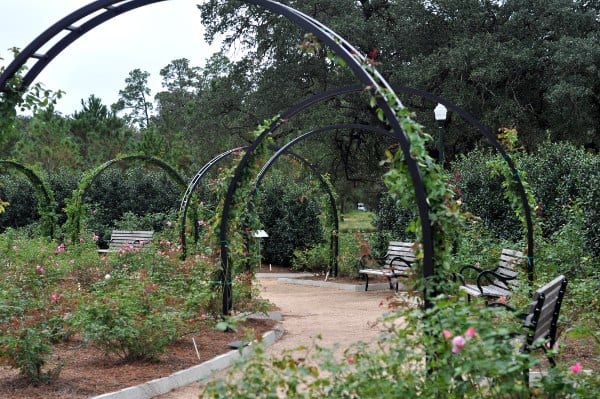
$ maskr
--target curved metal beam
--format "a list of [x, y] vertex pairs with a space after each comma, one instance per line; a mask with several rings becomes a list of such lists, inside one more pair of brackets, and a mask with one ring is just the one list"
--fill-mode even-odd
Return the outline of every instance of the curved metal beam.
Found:
[[[389, 105], [387, 101], [395, 102], [395, 107], [403, 107], [401, 102], [385, 79], [373, 68], [366, 69], [367, 61], [366, 57], [353, 47], [349, 43], [326, 26], [306, 15], [287, 6], [270, 1], [248, 0], [247, 2], [261, 6], [286, 18], [301, 28], [313, 34], [344, 61], [362, 83], [363, 87], [375, 96], [377, 105], [383, 112], [394, 134], [395, 139], [399, 142], [413, 185], [422, 233], [424, 292], [426, 306], [430, 305], [429, 299], [433, 289], [428, 282], [434, 276], [433, 247], [433, 239], [426, 192], [419, 167], [415, 159], [411, 155], [410, 143], [393, 108]], [[243, 170], [247, 167], [254, 151], [262, 140], [294, 114], [289, 114], [272, 124], [259, 135], [241, 160], [235, 171], [227, 192], [224, 203], [220, 228], [222, 277], [223, 287], [223, 313], [228, 314], [232, 308], [231, 297], [231, 285], [232, 279], [228, 251], [228, 238], [229, 218], [235, 192], [240, 181]], [[386, 92], [386, 99], [377, 94], [382, 92]]]
[[54, 202], [54, 195], [39, 176], [32, 170], [21, 164], [14, 161], [6, 160], [0, 160], [0, 165], [4, 165], [9, 166], [24, 174], [33, 185], [35, 190], [38, 204], [38, 208], [47, 212], [46, 216], [41, 212], [40, 216], [42, 220], [42, 225], [46, 224], [49, 236], [52, 240], [54, 237], [56, 226], [56, 205]]
[[[233, 153], [244, 150], [248, 147], [237, 147], [224, 152], [216, 156], [208, 162], [201, 168], [190, 182], [182, 199], [179, 212], [181, 221], [180, 228], [180, 240], [182, 247], [182, 257], [184, 260], [187, 255], [187, 240], [185, 232], [187, 214], [191, 198], [194, 191], [207, 172], [221, 160], [227, 157]], [[335, 197], [328, 182], [318, 170], [306, 159], [292, 152], [286, 152], [286, 154], [295, 158], [301, 162], [317, 175], [322, 184], [329, 196], [332, 210], [332, 219], [335, 231], [339, 232], [339, 222]], [[330, 267], [334, 272], [333, 276], [337, 275], [338, 239], [337, 235], [331, 233], [330, 245], [332, 256], [332, 262]], [[265, 170], [260, 177], [255, 186], [254, 193], [262, 180], [266, 171]]]
[[[486, 139], [503, 158], [511, 171], [518, 187], [519, 194], [524, 210], [526, 222], [527, 250], [528, 263], [527, 268], [528, 282], [533, 283], [535, 266], [534, 261], [534, 233], [531, 209], [523, 183], [513, 161], [491, 130], [484, 125], [470, 113], [464, 109], [444, 98], [426, 91], [408, 86], [394, 84], [392, 86], [395, 92], [403, 93], [416, 96], [431, 102], [435, 104], [440, 103], [450, 110], [458, 115], [465, 121], [480, 132]], [[363, 91], [365, 89], [360, 85], [349, 85], [342, 87], [336, 88], [307, 99], [297, 105], [300, 107], [309, 107], [321, 101], [334, 97]]]
[[[36, 59], [35, 63], [26, 73], [17, 91], [24, 92], [27, 88], [50, 62], [72, 43], [89, 31], [114, 17], [143, 6], [167, 0], [99, 0], [82, 7], [69, 14], [51, 26], [43, 32], [21, 51], [0, 76], [0, 93], [8, 90], [7, 84], [30, 59]], [[59, 40], [45, 53], [38, 52], [44, 45], [57, 37], [62, 32], [68, 32], [63, 38]], [[86, 20], [89, 16], [97, 13], [101, 11], [98, 15]], [[79, 21], [85, 21], [78, 25]]]
[[[34, 58], [38, 60], [25, 77], [21, 86], [18, 90], [23, 91], [47, 64], [65, 48], [88, 31], [119, 14], [143, 6], [164, 0], [134, 0], [130, 1], [98, 0], [70, 14], [46, 30], [19, 54], [0, 77], [0, 91], [6, 91], [8, 82], [29, 59]], [[390, 98], [401, 108], [402, 104], [389, 85], [376, 70], [365, 70], [366, 58], [344, 39], [316, 20], [287, 6], [268, 0], [247, 0], [246, 3], [257, 5], [283, 16], [300, 27], [314, 34], [344, 60], [360, 81], [376, 95], [377, 89], [390, 91]], [[394, 112], [384, 99], [377, 97], [377, 104], [382, 109], [398, 139], [406, 160], [409, 173], [413, 182], [422, 226], [424, 258], [424, 277], [433, 276], [433, 249], [425, 191], [416, 162], [410, 158], [410, 145]], [[221, 255], [223, 272], [224, 304], [224, 313], [229, 313], [231, 294], [230, 289], [231, 277], [228, 265], [228, 255], [226, 231], [228, 223], [230, 203], [241, 172], [246, 166], [253, 151], [271, 129], [270, 129], [252, 145], [250, 151], [240, 163], [227, 194], [221, 226], [221, 235], [222, 248]], [[65, 29], [68, 34], [51, 48], [47, 54], [36, 54], [40, 47]], [[79, 26], [73, 26], [76, 22], [102, 9], [106, 10]]]
[[531, 209], [523, 183], [512, 159], [506, 152], [494, 134], [490, 130], [471, 114], [457, 105], [441, 97], [429, 92], [408, 86], [398, 85], [393, 85], [394, 90], [398, 92], [405, 93], [417, 96], [435, 103], [441, 103], [451, 111], [456, 113], [464, 120], [479, 131], [498, 152], [500, 153], [510, 169], [518, 188], [519, 194], [525, 215], [527, 232], [527, 274], [530, 285], [534, 282], [534, 232]]
[[[173, 168], [162, 160], [150, 156], [140, 155], [132, 155], [114, 159], [109, 161], [108, 161], [96, 169], [94, 174], [88, 182], [80, 188], [81, 180], [76, 191], [75, 189], [72, 199], [72, 203], [76, 205], [78, 211], [72, 214], [73, 220], [68, 216], [67, 220], [64, 224], [75, 226], [71, 234], [78, 234], [81, 228], [81, 224], [79, 208], [83, 205], [83, 200], [88, 193], [91, 186], [96, 180], [107, 168], [116, 163], [127, 162], [134, 160], [141, 160], [159, 166], [173, 178], [178, 183], [180, 187], [186, 187], [185, 179]], [[77, 237], [71, 237], [73, 242], [77, 242]]]
[[[257, 176], [254, 186], [254, 192], [257, 190], [267, 172], [275, 161], [283, 154], [294, 154], [289, 152], [289, 148], [302, 141], [314, 135], [329, 131], [339, 130], [354, 129], [370, 131], [376, 133], [395, 139], [395, 136], [385, 129], [368, 125], [356, 124], [338, 124], [321, 127], [305, 133], [289, 142], [277, 150], [265, 164]], [[332, 272], [332, 276], [336, 277], [338, 273], [338, 266], [337, 257], [339, 249], [338, 244], [339, 222], [338, 223], [337, 208], [333, 207], [335, 225], [334, 226], [335, 233], [331, 232], [331, 244], [332, 258], [335, 262], [330, 267]], [[335, 205], [335, 197], [329, 186], [329, 183], [319, 174], [322, 183], [328, 193], [331, 202]]]
[[180, 226], [180, 239], [182, 247], [182, 257], [184, 260], [187, 255], [187, 242], [185, 232], [187, 214], [193, 193], [196, 188], [205, 175], [216, 163], [234, 153], [244, 150], [247, 147], [237, 147], [226, 151], [214, 157], [201, 168], [192, 179], [188, 185], [186, 190], [181, 200], [179, 211], [181, 221]]

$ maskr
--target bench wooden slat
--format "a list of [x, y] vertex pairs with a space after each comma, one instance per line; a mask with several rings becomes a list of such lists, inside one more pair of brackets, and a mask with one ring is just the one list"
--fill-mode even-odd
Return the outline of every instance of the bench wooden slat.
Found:
[[[504, 248], [501, 252], [498, 264], [495, 268], [484, 270], [482, 268], [477, 278], [478, 283], [481, 287], [481, 291], [477, 284], [466, 284], [460, 287], [470, 297], [482, 297], [480, 296], [490, 297], [511, 296], [511, 289], [510, 285], [515, 281], [518, 275], [518, 271], [516, 267], [524, 263], [526, 260], [524, 253], [520, 251]], [[491, 272], [500, 277], [490, 282], [489, 276], [494, 275], [489, 272]], [[486, 278], [484, 282], [481, 281], [484, 274]]]
[[[390, 241], [385, 255], [381, 260], [380, 267], [365, 267], [359, 268], [358, 273], [366, 277], [365, 291], [368, 291], [369, 275], [387, 277], [390, 284], [390, 288], [393, 288], [393, 283], [396, 282], [396, 289], [398, 288], [397, 277], [409, 277], [412, 269], [408, 266], [416, 260], [413, 248], [414, 244], [409, 242], [394, 241]], [[362, 258], [358, 262], [364, 266]]]
[[[522, 347], [523, 352], [529, 352], [535, 349], [542, 349], [546, 352], [546, 345], [549, 347], [554, 347], [557, 337], [557, 324], [559, 316], [561, 304], [566, 290], [567, 280], [564, 276], [560, 275], [550, 282], [537, 290], [533, 297], [533, 302], [529, 305], [528, 313], [524, 319], [523, 326], [527, 331], [525, 343]], [[525, 370], [525, 381], [527, 387], [529, 384], [529, 370]], [[555, 362], [552, 355], [548, 355], [548, 359], [551, 365], [555, 367]], [[543, 344], [535, 343], [539, 339], [544, 339]]]
[[153, 238], [154, 231], [120, 230], [113, 230], [111, 234], [111, 238], [109, 242], [109, 249], [101, 249], [97, 252], [103, 253], [110, 252], [114, 252], [130, 244], [133, 248], [138, 248], [151, 242]]
[[542, 338], [548, 339], [551, 346], [554, 345], [556, 338], [556, 327], [560, 308], [566, 287], [567, 281], [565, 277], [561, 275], [546, 285], [538, 289], [534, 295], [534, 299], [530, 307], [530, 316], [526, 322], [525, 326], [533, 331], [528, 335], [527, 343], [530, 347], [537, 339]]

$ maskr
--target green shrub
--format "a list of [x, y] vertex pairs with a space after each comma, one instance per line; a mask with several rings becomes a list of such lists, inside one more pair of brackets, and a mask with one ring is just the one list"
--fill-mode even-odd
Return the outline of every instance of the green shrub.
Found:
[[168, 308], [157, 286], [144, 278], [139, 279], [119, 280], [117, 276], [112, 276], [106, 281], [106, 286], [99, 289], [95, 292], [92, 300], [81, 308], [76, 315], [75, 323], [83, 332], [84, 338], [93, 343], [108, 354], [114, 354], [124, 359], [131, 360], [156, 360], [165, 350], [167, 345], [175, 341], [177, 337], [177, 317], [174, 311]]
[[47, 382], [57, 377], [61, 368], [60, 363], [51, 368], [52, 343], [68, 336], [68, 321], [64, 316], [73, 306], [65, 292], [69, 286], [67, 277], [70, 264], [68, 260], [54, 243], [44, 240], [32, 240], [20, 237], [11, 230], [0, 236], [0, 250], [2, 262], [0, 269], [0, 363], [17, 369], [30, 382]]
[[323, 229], [319, 218], [320, 210], [318, 201], [310, 195], [312, 189], [309, 185], [297, 183], [276, 173], [264, 181], [261, 186], [260, 193], [260, 204], [258, 211], [261, 223], [269, 234], [269, 238], [264, 241], [263, 259], [268, 263], [290, 265], [292, 261], [294, 250], [310, 248], [323, 240]]
[[292, 266], [293, 270], [313, 272], [314, 273], [325, 273], [329, 268], [331, 257], [331, 252], [329, 244], [320, 244], [311, 248], [302, 250], [295, 250], [293, 255]]
[[0, 215], [0, 232], [10, 227], [15, 228], [22, 227], [37, 221], [39, 217], [34, 189], [30, 182], [23, 176], [16, 174], [0, 176], [0, 198], [10, 203]]
[[384, 194], [381, 198], [378, 205], [373, 222], [376, 229], [375, 235], [371, 237], [370, 242], [375, 253], [384, 253], [387, 248], [389, 241], [414, 241], [414, 235], [407, 232], [408, 227], [411, 222], [416, 219], [416, 213], [415, 209], [405, 209], [398, 206], [393, 198], [388, 194]]
[[509, 240], [514, 241], [523, 237], [523, 230], [508, 202], [504, 197], [505, 190], [502, 186], [502, 179], [498, 177], [491, 177], [491, 172], [487, 164], [492, 158], [500, 158], [497, 154], [485, 150], [477, 149], [468, 154], [459, 156], [452, 166], [457, 193], [461, 200], [463, 209], [476, 215], [487, 229], [494, 232], [502, 240]]
[[13, 329], [14, 330], [7, 329], [0, 337], [0, 364], [4, 364], [19, 370], [20, 374], [29, 381], [34, 383], [49, 382], [56, 379], [62, 367], [60, 364], [48, 371], [41, 368], [47, 364], [49, 355], [52, 353], [52, 346], [50, 334], [47, 330], [38, 325], [36, 326]]

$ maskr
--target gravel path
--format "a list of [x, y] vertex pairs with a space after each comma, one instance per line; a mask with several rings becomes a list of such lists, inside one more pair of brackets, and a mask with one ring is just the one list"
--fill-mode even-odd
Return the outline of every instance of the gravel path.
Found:
[[[262, 296], [278, 306], [283, 316], [283, 324], [285, 332], [279, 340], [266, 350], [270, 353], [276, 354], [285, 349], [291, 349], [303, 345], [311, 345], [319, 334], [321, 336], [320, 345], [331, 347], [336, 344], [344, 348], [357, 341], [369, 341], [379, 333], [378, 327], [373, 325], [386, 310], [386, 299], [391, 295], [391, 291], [352, 292], [334, 289], [281, 283], [272, 278], [260, 278]], [[155, 399], [197, 399], [199, 391], [199, 382], [157, 397]]]

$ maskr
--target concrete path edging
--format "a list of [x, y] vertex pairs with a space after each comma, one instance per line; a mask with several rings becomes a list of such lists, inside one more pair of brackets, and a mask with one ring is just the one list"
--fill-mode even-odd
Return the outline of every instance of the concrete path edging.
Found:
[[[89, 398], [92, 399], [150, 399], [159, 395], [165, 394], [171, 391], [210, 377], [214, 372], [226, 369], [239, 359], [250, 351], [252, 344], [240, 350], [232, 350], [226, 353], [219, 355], [212, 359], [198, 365], [176, 372], [171, 375], [117, 391], [103, 394]], [[282, 323], [278, 323], [274, 329], [263, 334], [262, 339], [263, 345], [269, 346], [276, 342], [283, 335], [284, 331]], [[281, 320], [281, 314], [278, 312], [271, 312], [273, 320]]]
[[[348, 291], [358, 292], [365, 291], [365, 284], [360, 284], [338, 283], [337, 282], [318, 280], [306, 280], [299, 277], [281, 277], [276, 280], [281, 283], [302, 285], [338, 289]], [[371, 283], [369, 286], [369, 291], [377, 291], [390, 290], [389, 283]], [[406, 291], [408, 288], [399, 282], [399, 291]]]
[[[361, 284], [339, 283], [334, 281], [312, 280], [302, 279], [305, 277], [314, 277], [316, 274], [308, 273], [257, 273], [256, 278], [273, 278], [282, 283], [329, 288], [338, 289], [347, 291], [358, 292], [364, 291], [365, 285]], [[376, 291], [389, 290], [389, 283], [371, 283], [369, 286], [369, 290]], [[407, 287], [400, 283], [399, 288], [400, 291], [406, 291]]]

